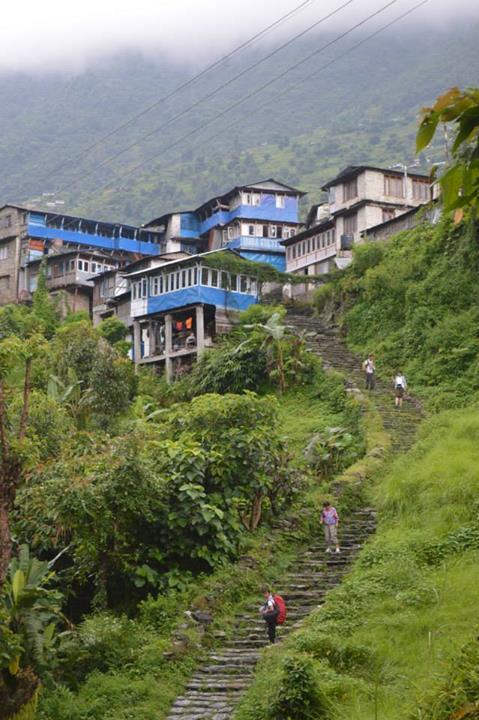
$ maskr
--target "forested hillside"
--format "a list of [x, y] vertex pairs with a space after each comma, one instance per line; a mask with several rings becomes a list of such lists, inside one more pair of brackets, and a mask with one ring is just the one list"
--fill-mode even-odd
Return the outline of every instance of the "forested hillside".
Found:
[[[9, 75], [0, 76], [1, 103], [0, 108], [0, 197], [10, 201], [50, 200], [41, 194], [60, 190], [82, 175], [82, 181], [55, 197], [66, 202], [65, 208], [97, 217], [141, 222], [173, 208], [188, 208], [233, 185], [272, 175], [310, 192], [305, 204], [318, 200], [321, 184], [344, 165], [361, 162], [390, 164], [413, 161], [412, 146], [418, 108], [430, 102], [445, 86], [473, 83], [479, 68], [477, 27], [466, 27], [459, 22], [445, 31], [436, 27], [399, 29], [399, 33], [379, 35], [322, 72], [321, 67], [363, 37], [359, 34], [333, 47], [211, 125], [168, 151], [163, 150], [330, 39], [330, 35], [320, 35], [292, 46], [227, 87], [223, 91], [106, 166], [98, 169], [98, 164], [197, 101], [264, 55], [270, 47], [245, 52], [196, 84], [85, 155], [83, 149], [180, 84], [200, 68], [148, 61], [133, 55], [102, 62], [76, 77]], [[426, 155], [433, 160], [443, 160], [444, 150], [441, 140]], [[119, 177], [145, 160], [147, 164], [124, 177]], [[275, 99], [291, 83], [295, 89]]]

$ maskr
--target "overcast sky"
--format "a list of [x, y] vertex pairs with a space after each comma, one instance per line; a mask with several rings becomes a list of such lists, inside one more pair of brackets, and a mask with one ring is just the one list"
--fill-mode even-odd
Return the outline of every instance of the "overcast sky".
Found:
[[[79, 72], [97, 60], [125, 50], [140, 51], [149, 56], [165, 56], [177, 62], [193, 62], [201, 64], [219, 56], [300, 4], [300, 0], [14, 0], [3, 5], [0, 29], [0, 71], [48, 72], [53, 71]], [[454, 18], [479, 18], [479, 0], [430, 0], [427, 4], [413, 15], [414, 23], [446, 23]], [[312, 0], [307, 8], [268, 36], [270, 43], [300, 30], [347, 0]], [[352, 4], [322, 26], [323, 30], [347, 27], [385, 4], [388, 0], [353, 0]], [[396, 0], [395, 4], [379, 17], [382, 24], [415, 5], [418, 0]]]

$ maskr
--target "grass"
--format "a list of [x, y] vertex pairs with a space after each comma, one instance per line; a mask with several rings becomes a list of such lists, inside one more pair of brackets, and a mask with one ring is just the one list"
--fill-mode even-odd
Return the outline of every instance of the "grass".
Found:
[[311, 388], [307, 387], [298, 391], [287, 391], [280, 400], [279, 415], [279, 420], [291, 451], [296, 461], [300, 460], [308, 441], [314, 433], [320, 432], [329, 426], [334, 426], [344, 422], [344, 416], [340, 413], [335, 412], [319, 397], [312, 394]]
[[[477, 589], [479, 581], [479, 544], [477, 438], [479, 430], [479, 412], [473, 409], [444, 412], [426, 423], [417, 447], [396, 462], [385, 476], [377, 472], [370, 492], [378, 508], [380, 521], [376, 536], [367, 543], [351, 573], [338, 588], [329, 595], [326, 604], [310, 617], [302, 629], [268, 655], [268, 662], [260, 666], [258, 677], [235, 716], [239, 720], [280, 720], [273, 712], [274, 700], [290, 683], [283, 669], [284, 661], [295, 657], [312, 666], [317, 683], [314, 692], [323, 694], [328, 710], [317, 716], [337, 720], [401, 720], [449, 718], [461, 708], [471, 683], [465, 670], [461, 687], [449, 687], [444, 679], [457, 667], [462, 648], [477, 637]], [[313, 690], [296, 686], [296, 694], [303, 692], [306, 705]], [[440, 708], [435, 705], [435, 689], [442, 694]], [[295, 720], [302, 720], [303, 715], [295, 715]]]

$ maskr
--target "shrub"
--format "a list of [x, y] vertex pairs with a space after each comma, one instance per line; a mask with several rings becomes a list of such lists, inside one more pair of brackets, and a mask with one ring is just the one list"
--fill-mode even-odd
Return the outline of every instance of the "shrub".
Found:
[[275, 698], [272, 703], [268, 715], [269, 720], [319, 720], [330, 716], [331, 707], [325, 696], [321, 692], [317, 684], [312, 659], [306, 655], [298, 655], [284, 658], [280, 684]]

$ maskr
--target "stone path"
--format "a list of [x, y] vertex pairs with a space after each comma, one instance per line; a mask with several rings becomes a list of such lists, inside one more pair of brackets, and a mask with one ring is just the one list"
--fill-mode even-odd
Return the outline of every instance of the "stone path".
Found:
[[[245, 608], [242, 614], [238, 615], [234, 638], [226, 641], [221, 648], [212, 651], [190, 679], [183, 695], [177, 698], [170, 709], [168, 720], [230, 720], [241, 696], [252, 680], [254, 669], [267, 642], [265, 624], [258, 613], [258, 606]], [[300, 626], [303, 619], [322, 603], [327, 592], [341, 582], [342, 577], [367, 538], [375, 530], [375, 513], [370, 507], [356, 510], [342, 525], [340, 535], [342, 550], [341, 555], [325, 555], [323, 542], [310, 546], [296, 562], [291, 570], [280, 582], [281, 593], [288, 607], [288, 619], [286, 625], [278, 629], [278, 641]], [[288, 323], [317, 334], [308, 340], [311, 348], [321, 356], [325, 365], [343, 371], [353, 386], [362, 384], [361, 361], [351, 354], [336, 336], [322, 327], [320, 322], [310, 317], [299, 315], [289, 315]], [[400, 412], [394, 408], [391, 389], [379, 382], [372, 398], [383, 418], [385, 428], [392, 433], [392, 451], [403, 452], [413, 444], [416, 429], [421, 417], [421, 409], [409, 401]]]

